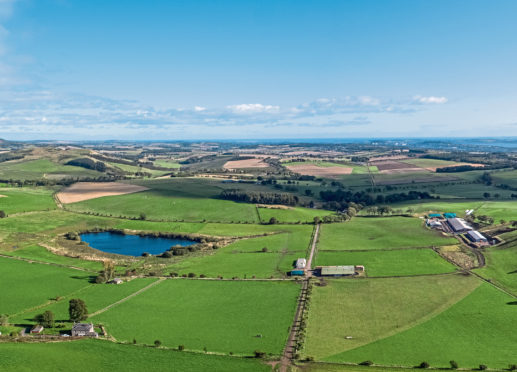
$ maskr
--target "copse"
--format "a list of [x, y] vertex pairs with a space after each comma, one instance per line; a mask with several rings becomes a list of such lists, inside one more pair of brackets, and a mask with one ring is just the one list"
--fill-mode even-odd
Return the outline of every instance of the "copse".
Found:
[[249, 191], [245, 191], [237, 189], [228, 189], [230, 190], [225, 190], [220, 194], [220, 198], [227, 200], [257, 204], [275, 204], [288, 205], [292, 206], [297, 204], [299, 200], [297, 196], [287, 193], [258, 192]]
[[84, 301], [80, 299], [71, 299], [69, 302], [69, 316], [70, 320], [75, 322], [79, 321], [86, 320], [88, 316], [88, 312], [87, 307]]

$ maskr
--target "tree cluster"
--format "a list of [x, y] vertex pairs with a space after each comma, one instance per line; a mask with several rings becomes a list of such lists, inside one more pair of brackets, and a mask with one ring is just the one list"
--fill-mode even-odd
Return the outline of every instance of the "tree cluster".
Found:
[[237, 189], [229, 189], [223, 191], [220, 195], [221, 199], [228, 200], [258, 204], [275, 204], [288, 205], [292, 206], [297, 204], [299, 200], [297, 196], [287, 193], [259, 192], [249, 191], [245, 191]]

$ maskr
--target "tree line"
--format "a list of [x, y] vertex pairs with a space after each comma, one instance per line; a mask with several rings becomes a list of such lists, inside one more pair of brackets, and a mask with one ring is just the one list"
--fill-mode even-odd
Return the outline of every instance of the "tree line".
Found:
[[228, 200], [258, 204], [275, 204], [288, 205], [292, 206], [297, 204], [299, 200], [298, 196], [287, 193], [262, 192], [246, 191], [238, 189], [229, 189], [221, 192], [220, 197], [221, 199]]

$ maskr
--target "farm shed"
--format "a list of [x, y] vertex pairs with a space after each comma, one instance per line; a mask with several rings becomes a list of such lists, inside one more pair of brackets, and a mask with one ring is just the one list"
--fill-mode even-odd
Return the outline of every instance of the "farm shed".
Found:
[[444, 213], [443, 216], [447, 219], [452, 219], [457, 217], [456, 213]]
[[44, 329], [44, 327], [43, 326], [38, 324], [39, 325], [35, 325], [30, 331], [31, 334], [37, 334], [41, 333]]
[[437, 213], [431, 213], [427, 216], [429, 216], [429, 218], [440, 218], [441, 216], [441, 214]]
[[290, 276], [302, 276], [306, 273], [303, 270], [299, 269], [294, 269], [296, 270], [292, 270], [290, 274], [292, 275]]
[[354, 275], [355, 273], [355, 266], [351, 265], [347, 265], [345, 266], [322, 266], [316, 269], [320, 269], [318, 270], [317, 270], [321, 276], [345, 276]]
[[441, 222], [440, 221], [432, 220], [428, 219], [427, 221], [427, 225], [432, 228], [441, 228], [442, 226]]
[[304, 258], [299, 258], [298, 260], [297, 258], [295, 265], [296, 269], [304, 269], [306, 266], [306, 259]]
[[98, 337], [98, 333], [96, 332], [95, 331], [92, 323], [74, 323], [71, 334], [73, 335], [71, 336], [84, 337], [84, 336], [91, 337]]
[[473, 229], [472, 228], [472, 227], [466, 223], [463, 219], [459, 218], [449, 218], [448, 217], [447, 222], [453, 231], [457, 233], [465, 232]]
[[467, 236], [471, 241], [476, 242], [486, 242], [488, 241], [487, 238], [477, 231], [473, 230], [467, 232]]

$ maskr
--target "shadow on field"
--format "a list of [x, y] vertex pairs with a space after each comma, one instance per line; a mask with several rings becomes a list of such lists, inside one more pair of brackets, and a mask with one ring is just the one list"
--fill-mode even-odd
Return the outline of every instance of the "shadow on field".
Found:
[[511, 302], [507, 302], [507, 305], [517, 305], [517, 301], [509, 301]]

